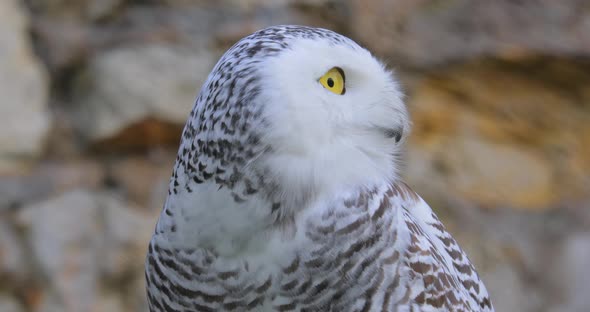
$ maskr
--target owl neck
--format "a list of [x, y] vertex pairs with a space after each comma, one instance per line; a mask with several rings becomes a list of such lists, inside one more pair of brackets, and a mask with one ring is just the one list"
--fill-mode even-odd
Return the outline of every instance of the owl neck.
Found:
[[[268, 270], [285, 267], [293, 257], [300, 256], [307, 258], [319, 250], [323, 250], [321, 260], [327, 263], [336, 260], [332, 257], [346, 253], [353, 242], [365, 239], [361, 234], [366, 232], [365, 227], [391, 227], [391, 231], [380, 231], [384, 233], [393, 233], [397, 212], [384, 205], [390, 202], [383, 200], [384, 196], [391, 196], [392, 188], [384, 182], [376, 187], [344, 190], [328, 198], [320, 198], [312, 203], [293, 218], [292, 222], [286, 223], [281, 227], [272, 226], [273, 220], [256, 209], [262, 205], [255, 198], [239, 204], [227, 204], [234, 202], [229, 192], [214, 192], [207, 187], [196, 191], [200, 197], [198, 203], [183, 193], [168, 197], [165, 210], [160, 218], [153, 240], [157, 246], [171, 251], [178, 250], [200, 250], [213, 255], [223, 263], [232, 267], [246, 261], [251, 264], [252, 272], [256, 272], [256, 268], [263, 267]], [[346, 226], [352, 217], [364, 220], [370, 216], [377, 222], [358, 223], [358, 227]], [[344, 229], [353, 230], [360, 235], [347, 235]]]
[[206, 248], [228, 256], [251, 252], [260, 254], [268, 245], [266, 238], [279, 231], [278, 237], [288, 240], [293, 231], [290, 226], [298, 215], [319, 201], [345, 194], [350, 190], [366, 189], [378, 184], [386, 184], [394, 179], [395, 163], [389, 159], [378, 162], [355, 149], [347, 146], [343, 148], [326, 148], [321, 152], [303, 155], [283, 153], [266, 154], [241, 166], [205, 158], [202, 153], [196, 158], [189, 153], [179, 153], [170, 186], [169, 194], [156, 229], [161, 237], [180, 248]]
[[218, 254], [230, 257], [245, 252], [259, 252], [262, 247], [259, 243], [264, 241], [263, 237], [273, 223], [270, 207], [255, 197], [251, 197], [246, 200], [236, 201], [230, 189], [220, 187], [213, 183], [205, 183], [198, 185], [192, 185], [191, 192], [183, 189], [169, 195], [166, 201], [156, 228], [156, 234], [176, 248], [185, 249], [205, 248]]

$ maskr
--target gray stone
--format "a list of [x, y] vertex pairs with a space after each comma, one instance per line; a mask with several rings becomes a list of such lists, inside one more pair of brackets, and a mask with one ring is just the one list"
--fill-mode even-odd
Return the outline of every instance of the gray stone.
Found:
[[125, 0], [79, 0], [75, 1], [63, 0], [30, 0], [28, 3], [34, 11], [41, 15], [62, 19], [74, 19], [85, 20], [83, 19], [98, 20], [113, 14], [116, 9], [122, 6]]
[[[49, 287], [40, 306], [41, 311], [56, 309], [63, 311], [102, 311], [104, 307], [119, 307], [123, 298], [117, 298], [107, 294], [100, 294], [107, 280], [120, 282], [113, 286], [116, 294], [125, 288], [142, 274], [146, 247], [155, 222], [155, 216], [144, 215], [140, 211], [129, 206], [109, 193], [94, 193], [81, 189], [68, 192], [46, 201], [23, 208], [18, 215], [20, 224], [26, 231], [38, 269], [48, 281]], [[135, 278], [127, 282], [130, 276]]]
[[541, 300], [538, 292], [532, 292], [529, 286], [524, 283], [517, 269], [515, 268], [514, 263], [504, 262], [496, 263], [496, 267], [492, 270], [484, 272], [480, 276], [485, 282], [493, 301], [494, 307], [497, 311], [514, 311], [531, 312], [540, 311], [540, 304]]
[[5, 312], [20, 312], [25, 311], [23, 308], [14, 298], [5, 296], [4, 295], [0, 295], [0, 311]]
[[25, 175], [11, 176], [0, 176], [0, 211], [4, 209], [14, 209], [75, 188], [81, 188], [96, 189], [100, 187], [104, 179], [104, 174], [100, 165], [93, 161], [80, 160], [56, 163], [45, 162], [36, 166]]
[[20, 213], [19, 217], [21, 224], [28, 230], [29, 242], [40, 270], [48, 279], [53, 292], [57, 295], [57, 301], [62, 305], [63, 311], [89, 311], [95, 300], [98, 276], [98, 255], [96, 247], [100, 242], [99, 220], [100, 216], [95, 198], [88, 192], [79, 190], [67, 193], [61, 196], [24, 208]]
[[45, 293], [44, 292], [41, 302], [38, 303], [33, 310], [35, 312], [43, 312], [70, 311], [74, 310], [68, 310], [64, 307], [64, 303], [55, 291], [50, 290]]
[[[101, 294], [100, 298], [99, 298], [94, 311], [99, 312], [99, 311], [120, 312], [129, 311], [125, 307], [123, 302], [124, 298], [117, 293], [110, 293], [108, 294]], [[144, 310], [134, 309], [136, 311], [142, 311]]]
[[590, 298], [588, 295], [588, 284], [590, 280], [590, 272], [587, 267], [590, 262], [590, 232], [584, 233], [575, 233], [566, 239], [554, 260], [553, 268], [547, 271], [552, 279], [555, 283], [552, 290], [560, 294], [560, 302], [550, 311], [586, 312], [590, 306]]
[[212, 53], [205, 50], [196, 50], [184, 47], [155, 44], [146, 44], [140, 46], [124, 47], [106, 52], [93, 59], [85, 76], [81, 82], [88, 83], [87, 88], [78, 96], [76, 117], [79, 130], [91, 141], [111, 137], [130, 125], [150, 117], [169, 122], [184, 124], [198, 91], [214, 64], [215, 59]]
[[23, 10], [21, 2], [14, 0], [0, 1], [0, 93], [2, 97], [0, 108], [0, 173], [13, 173], [22, 171], [28, 160], [40, 156], [50, 120], [47, 109], [48, 93], [48, 84], [46, 72], [34, 54], [28, 36], [28, 17]]
[[[8, 274], [14, 276], [21, 276], [26, 273], [27, 269], [23, 247], [13, 225], [9, 223], [9, 220], [0, 219], [0, 275]], [[4, 311], [1, 307], [0, 311]]]
[[354, 0], [351, 10], [355, 12], [350, 28], [354, 35], [378, 54], [391, 58], [397, 64], [425, 66], [486, 55], [513, 57], [528, 53], [539, 53], [565, 55], [590, 53], [590, 12], [587, 8], [587, 0], [575, 0], [561, 1], [547, 0], [535, 1], [489, 0], [433, 1], [399, 0], [390, 1], [374, 0]]
[[123, 276], [121, 275], [132, 273], [143, 277], [144, 259], [147, 250], [147, 246], [152, 234], [155, 225], [157, 214], [147, 214], [137, 208], [133, 208], [117, 199], [107, 194], [102, 194], [99, 198], [103, 211], [104, 220], [103, 225], [104, 244], [101, 254], [101, 261], [100, 266], [104, 275], [109, 276]]
[[53, 189], [50, 177], [44, 176], [30, 175], [32, 176], [0, 176], [0, 211], [4, 210], [8, 210], [19, 207], [24, 204], [32, 200], [38, 200], [50, 194]]

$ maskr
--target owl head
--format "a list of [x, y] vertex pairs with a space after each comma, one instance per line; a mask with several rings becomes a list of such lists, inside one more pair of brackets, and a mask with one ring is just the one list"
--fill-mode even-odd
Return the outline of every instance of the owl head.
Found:
[[[325, 29], [297, 26], [273, 26], [259, 31], [240, 40], [224, 54], [212, 71], [201, 90], [184, 132], [174, 176], [188, 175], [183, 184], [210, 182], [233, 190], [237, 201], [255, 193], [263, 195], [276, 202], [300, 203], [318, 194], [329, 194], [332, 190], [371, 184], [396, 178], [400, 148], [410, 129], [408, 116], [398, 85], [391, 72], [365, 49], [346, 37]], [[184, 181], [177, 177], [171, 187], [174, 191]]]

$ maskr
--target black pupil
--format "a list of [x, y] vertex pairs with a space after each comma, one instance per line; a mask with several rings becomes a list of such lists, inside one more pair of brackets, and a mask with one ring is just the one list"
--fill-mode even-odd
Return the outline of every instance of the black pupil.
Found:
[[334, 82], [332, 78], [328, 78], [327, 83], [330, 88], [334, 87]]

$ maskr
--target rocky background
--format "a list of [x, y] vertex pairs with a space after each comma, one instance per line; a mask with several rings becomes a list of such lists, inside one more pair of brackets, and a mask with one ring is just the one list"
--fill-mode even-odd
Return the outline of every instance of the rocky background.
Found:
[[322, 26], [346, 34], [370, 49], [396, 71], [404, 86], [415, 127], [406, 153], [405, 180], [432, 205], [470, 255], [486, 282], [498, 311], [590, 311], [590, 128], [590, 2], [586, 0], [391, 0], [247, 0], [23, 0], [1, 0], [0, 5], [0, 312], [64, 311], [146, 311], [143, 284], [143, 264], [146, 245], [163, 202], [181, 130], [198, 89], [219, 56], [237, 39], [267, 25], [289, 23]]

